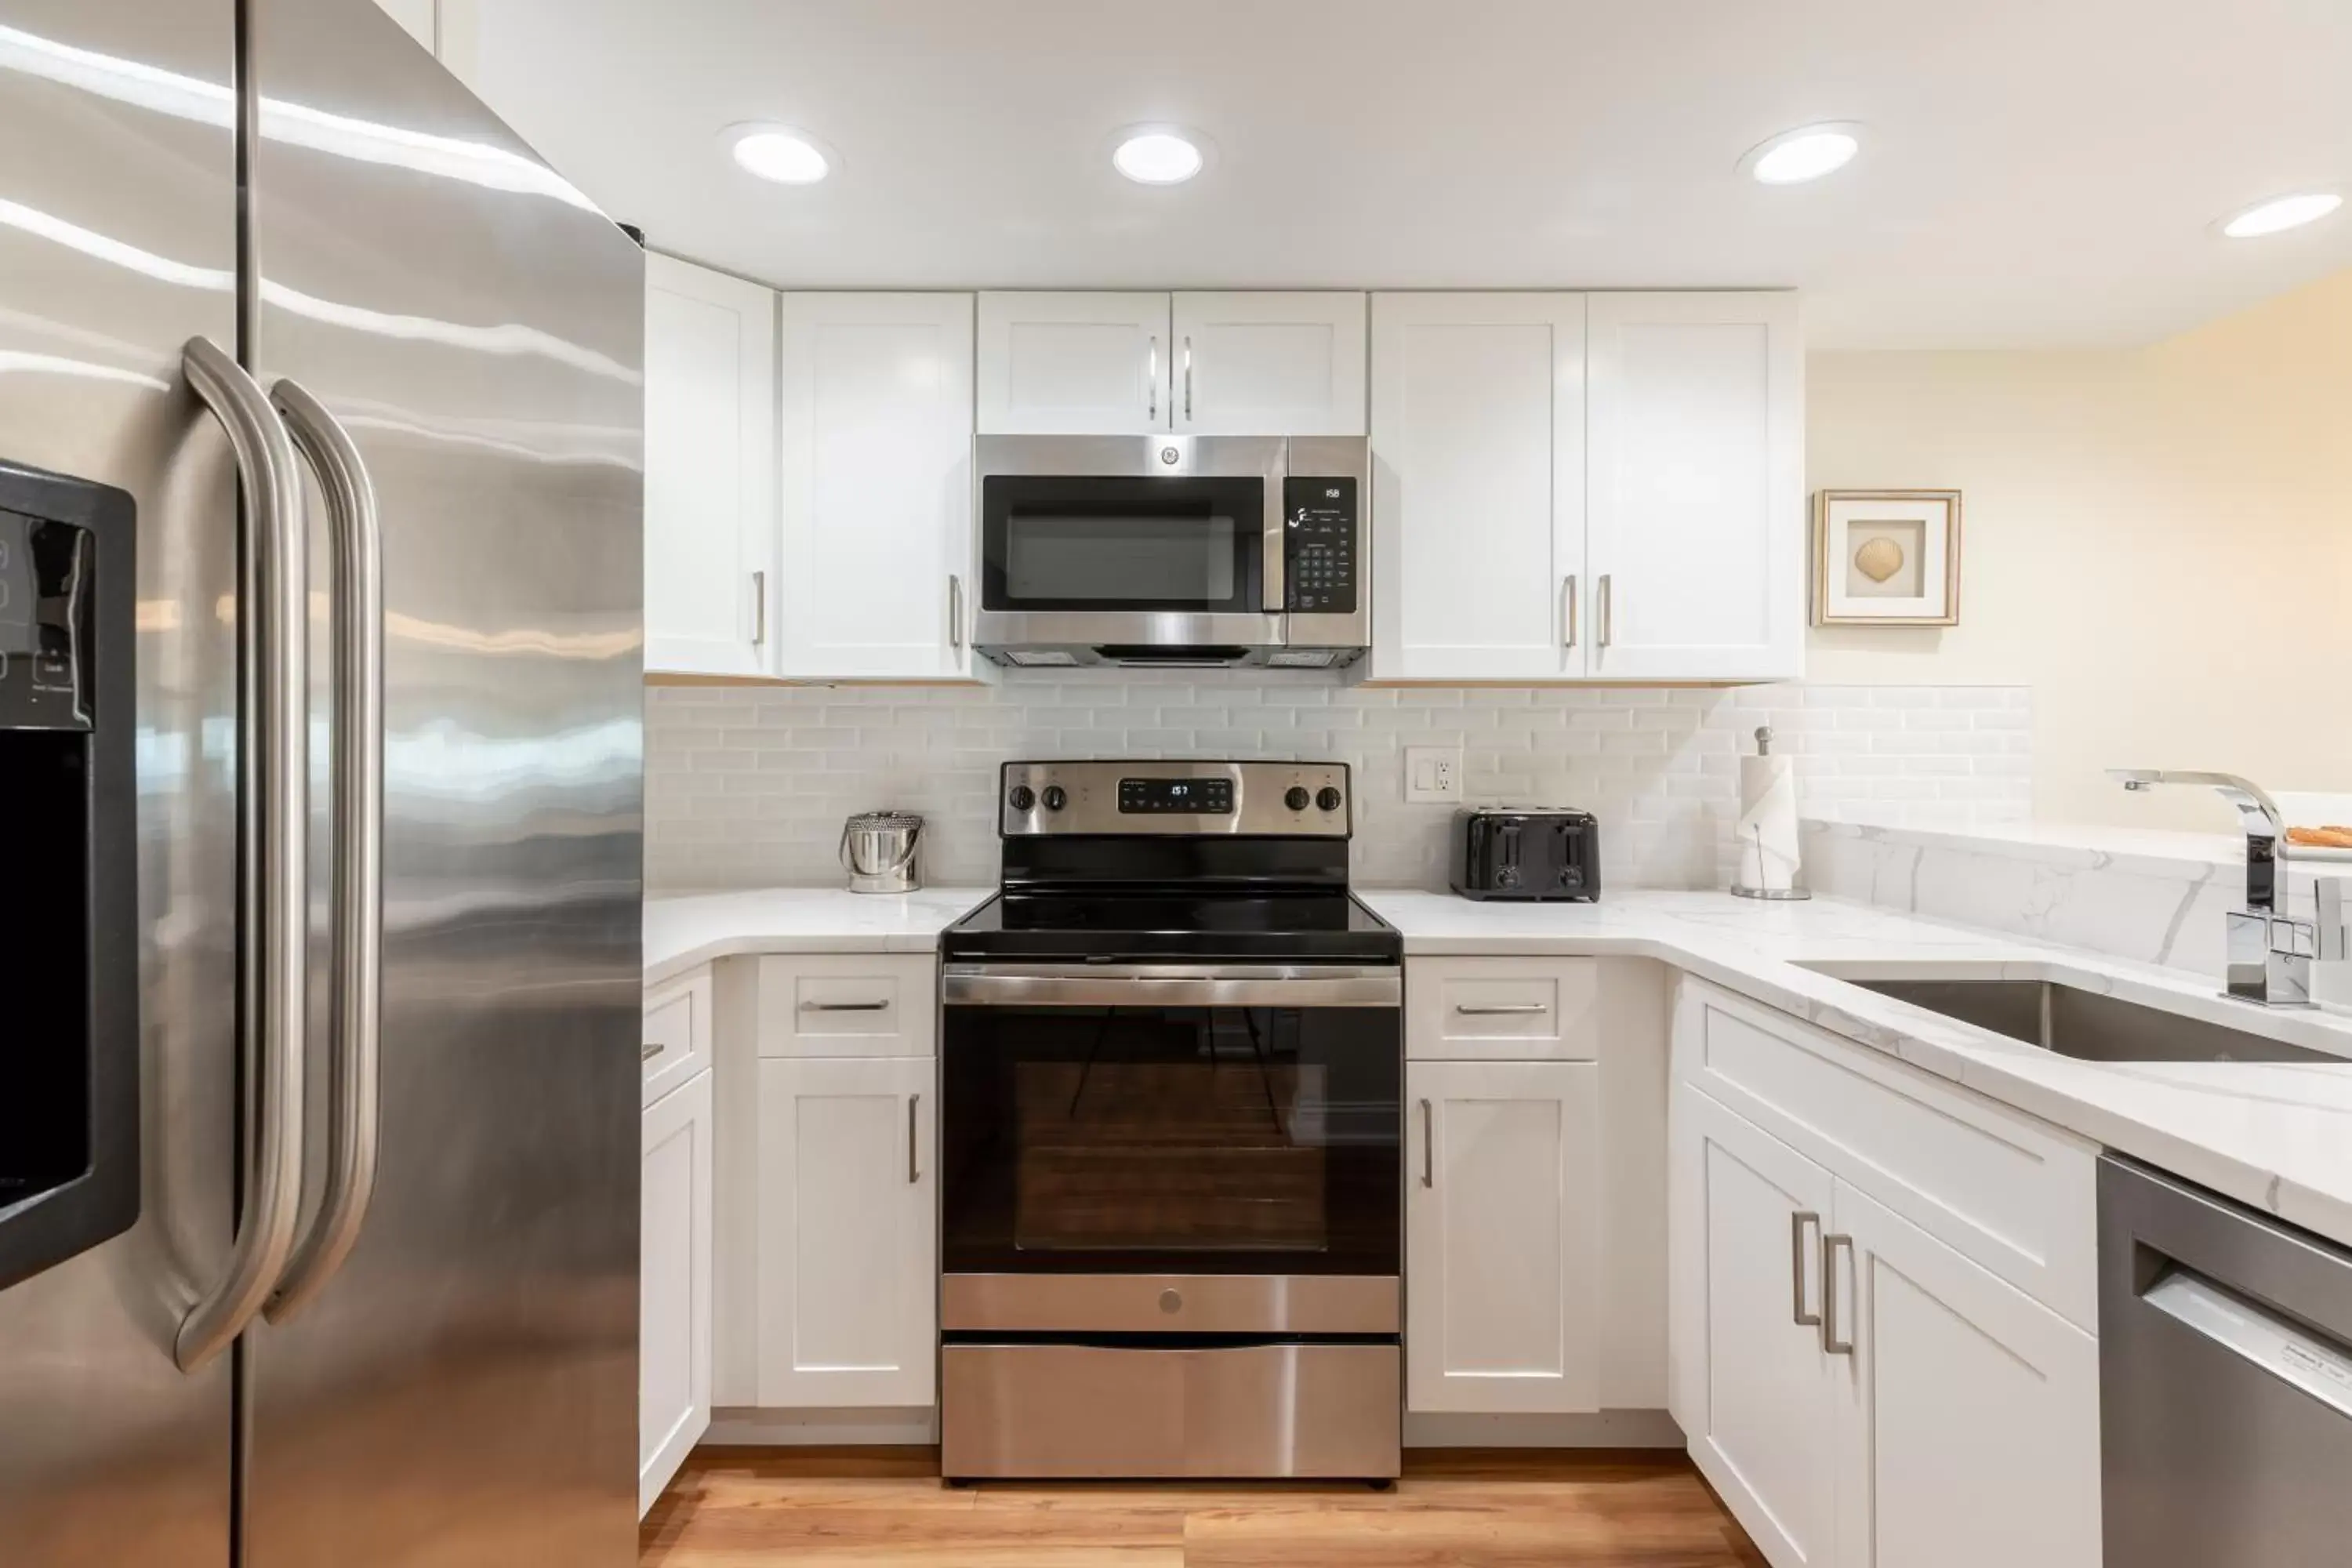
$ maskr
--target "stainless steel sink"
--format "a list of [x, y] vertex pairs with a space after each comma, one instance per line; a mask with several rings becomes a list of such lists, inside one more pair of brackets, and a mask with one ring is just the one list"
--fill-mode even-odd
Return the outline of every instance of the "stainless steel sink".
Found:
[[1872, 991], [2072, 1058], [2110, 1062], [2341, 1062], [2347, 1059], [2222, 1025], [2122, 999], [2053, 979], [1889, 977], [1832, 963], [1804, 966]]

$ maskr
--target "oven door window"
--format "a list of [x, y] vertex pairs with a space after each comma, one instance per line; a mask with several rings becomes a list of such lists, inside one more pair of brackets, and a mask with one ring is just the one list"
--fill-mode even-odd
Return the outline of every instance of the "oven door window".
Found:
[[1257, 614], [1264, 608], [1264, 481], [1256, 479], [1171, 479], [989, 476], [982, 483], [983, 608], [1018, 613], [1143, 611], [1201, 614]]
[[1398, 1270], [1402, 1056], [1398, 1014], [1382, 1008], [950, 1008], [947, 1015], [944, 1191], [945, 1266], [951, 1271], [1393, 1274]]

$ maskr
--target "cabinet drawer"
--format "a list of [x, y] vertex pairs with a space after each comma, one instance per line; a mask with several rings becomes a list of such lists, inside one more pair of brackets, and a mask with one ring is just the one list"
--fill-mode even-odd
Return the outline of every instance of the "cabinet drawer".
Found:
[[708, 967], [647, 990], [645, 996], [641, 1051], [643, 1107], [648, 1107], [710, 1066], [713, 1058], [712, 1011], [713, 985], [711, 971]]
[[929, 955], [903, 956], [827, 954], [766, 958], [760, 963], [758, 1052], [762, 1057], [926, 1057], [935, 1052], [937, 961]]
[[1598, 1055], [1599, 966], [1597, 961], [1585, 959], [1424, 958], [1409, 960], [1406, 970], [1407, 1055], [1410, 1059], [1495, 1060], [1591, 1060]]
[[1675, 1075], [1848, 1181], [1858, 1190], [2085, 1330], [2096, 1331], [2096, 1146], [1772, 1009], [1685, 977], [1678, 987], [1674, 1047]]

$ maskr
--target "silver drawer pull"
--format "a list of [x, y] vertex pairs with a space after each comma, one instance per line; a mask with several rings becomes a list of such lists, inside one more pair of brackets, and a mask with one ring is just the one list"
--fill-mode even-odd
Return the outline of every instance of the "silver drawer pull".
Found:
[[1817, 1231], [1821, 1222], [1820, 1214], [1810, 1211], [1801, 1211], [1791, 1214], [1791, 1244], [1794, 1305], [1792, 1309], [1793, 1321], [1797, 1326], [1820, 1328], [1823, 1322], [1820, 1312], [1807, 1310], [1806, 1282], [1813, 1249], [1807, 1237], [1808, 1226]]
[[822, 1013], [866, 1012], [879, 1012], [887, 1010], [891, 1005], [887, 1000], [859, 1002], [832, 1002], [804, 1001], [800, 1005], [803, 1011]]
[[650, 1062], [662, 1053], [664, 1047], [658, 1042], [646, 1042], [641, 1047], [641, 1062]]
[[1423, 1167], [1421, 1184], [1425, 1188], [1433, 1188], [1433, 1142], [1434, 1137], [1433, 1103], [1429, 1099], [1423, 1098], [1420, 1101], [1423, 1122]]
[[908, 1180], [910, 1184], [919, 1184], [920, 1172], [918, 1140], [919, 1093], [909, 1096], [908, 1107]]
[[1836, 1262], [1839, 1252], [1846, 1253], [1850, 1267], [1853, 1249], [1853, 1237], [1846, 1235], [1826, 1235], [1822, 1240], [1822, 1347], [1828, 1354], [1852, 1357], [1856, 1351], [1850, 1325], [1842, 1329], [1838, 1290], [1840, 1272]]
[[1540, 1015], [1548, 1010], [1545, 1005], [1538, 1003], [1520, 1004], [1475, 1005], [1457, 1004], [1455, 1009], [1457, 1014], [1470, 1016]]

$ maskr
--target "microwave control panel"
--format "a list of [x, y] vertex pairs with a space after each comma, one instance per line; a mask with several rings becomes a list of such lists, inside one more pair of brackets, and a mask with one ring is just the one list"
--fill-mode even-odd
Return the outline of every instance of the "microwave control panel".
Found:
[[1285, 553], [1285, 608], [1289, 613], [1352, 615], [1358, 610], [1360, 575], [1358, 559], [1359, 519], [1358, 481], [1354, 477], [1287, 477], [1284, 481]]

